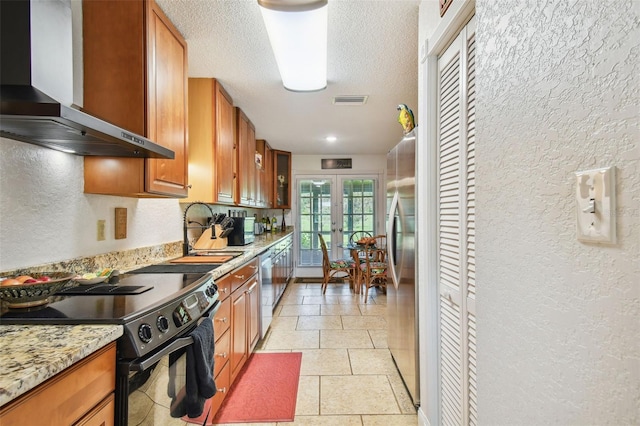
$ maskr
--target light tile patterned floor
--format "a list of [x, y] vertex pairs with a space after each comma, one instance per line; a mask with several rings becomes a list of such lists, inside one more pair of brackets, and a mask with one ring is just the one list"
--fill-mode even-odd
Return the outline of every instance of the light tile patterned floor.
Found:
[[257, 352], [280, 351], [298, 351], [303, 352], [295, 421], [291, 422], [260, 424], [270, 426], [414, 426], [418, 424], [416, 412], [394, 364], [387, 346], [386, 335], [386, 295], [375, 290], [370, 291], [368, 304], [364, 303], [363, 296], [352, 293], [347, 284], [329, 284], [326, 294], [322, 295], [319, 283], [300, 284], [292, 282], [288, 286], [275, 312], [269, 333], [259, 344]]

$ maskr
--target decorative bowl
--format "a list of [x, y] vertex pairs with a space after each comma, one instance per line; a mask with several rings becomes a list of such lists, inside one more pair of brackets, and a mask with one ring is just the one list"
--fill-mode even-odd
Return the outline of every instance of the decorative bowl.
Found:
[[74, 281], [82, 285], [90, 285], [94, 284], [101, 283], [109, 279], [109, 277], [107, 276], [98, 276], [98, 277], [87, 279], [75, 277]]
[[100, 283], [107, 281], [110, 277], [113, 271], [112, 269], [106, 268], [108, 269], [99, 270], [95, 272], [89, 273], [85, 273], [85, 274], [74, 277], [73, 280], [78, 283], [84, 285], [88, 285]]
[[74, 274], [67, 272], [51, 272], [49, 273], [36, 273], [29, 275], [35, 280], [39, 280], [45, 277], [50, 277], [47, 281], [28, 282], [12, 284], [2, 284], [12, 277], [6, 277], [0, 283], [0, 300], [6, 302], [9, 308], [24, 308], [42, 305], [48, 303], [48, 297], [53, 295], [74, 279]]

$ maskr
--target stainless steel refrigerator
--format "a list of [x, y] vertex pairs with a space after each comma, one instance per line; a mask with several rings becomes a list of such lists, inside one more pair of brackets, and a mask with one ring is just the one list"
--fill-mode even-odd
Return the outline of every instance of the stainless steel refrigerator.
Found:
[[387, 154], [387, 244], [389, 255], [389, 279], [387, 285], [387, 297], [388, 345], [394, 360], [415, 405], [420, 405], [418, 342], [418, 283], [416, 269], [416, 220], [415, 216], [416, 178], [416, 148], [417, 128], [408, 134]]

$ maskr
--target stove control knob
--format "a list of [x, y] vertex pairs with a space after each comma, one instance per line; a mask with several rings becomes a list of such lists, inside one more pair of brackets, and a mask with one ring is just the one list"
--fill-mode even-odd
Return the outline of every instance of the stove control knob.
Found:
[[157, 327], [160, 332], [165, 333], [168, 331], [169, 327], [169, 323], [168, 319], [164, 316], [160, 315], [157, 319], [156, 323]]
[[218, 285], [213, 284], [206, 289], [205, 292], [208, 297], [212, 297], [216, 294], [218, 289], [217, 286]]
[[141, 340], [145, 343], [147, 343], [151, 341], [152, 337], [152, 329], [150, 325], [145, 323], [141, 324], [138, 330], [138, 335]]

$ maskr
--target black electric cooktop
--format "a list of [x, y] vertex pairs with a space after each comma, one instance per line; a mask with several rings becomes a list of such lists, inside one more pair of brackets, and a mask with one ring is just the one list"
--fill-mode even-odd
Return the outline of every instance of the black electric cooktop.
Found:
[[204, 276], [204, 273], [139, 273], [134, 272], [120, 275], [117, 284], [80, 285], [69, 290], [60, 292], [49, 298], [50, 304], [31, 308], [15, 309], [2, 308], [0, 312], [0, 323], [5, 324], [124, 324], [187, 293], [192, 285], [199, 283]]

